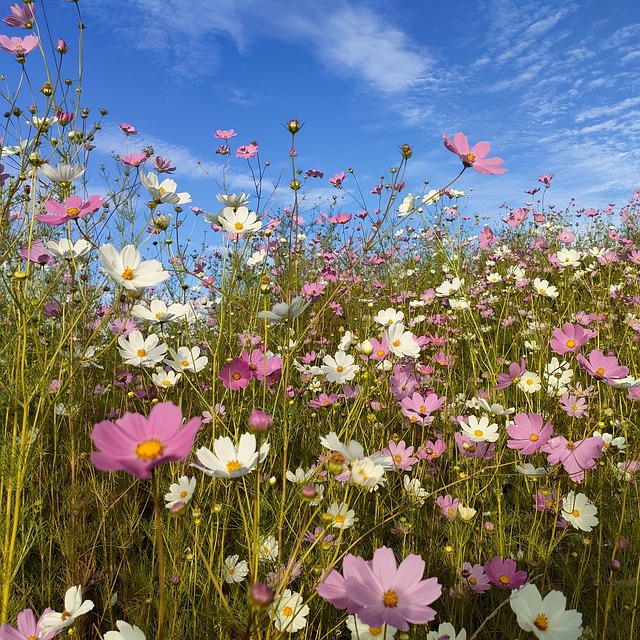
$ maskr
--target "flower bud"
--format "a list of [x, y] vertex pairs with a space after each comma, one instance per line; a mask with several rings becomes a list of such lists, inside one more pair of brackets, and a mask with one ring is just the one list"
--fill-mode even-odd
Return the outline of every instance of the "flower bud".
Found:
[[249, 600], [253, 607], [260, 608], [264, 608], [270, 605], [273, 601], [274, 595], [272, 590], [268, 586], [261, 582], [257, 582], [252, 584], [249, 591]]
[[309, 501], [313, 500], [317, 497], [318, 493], [317, 488], [313, 485], [305, 485], [301, 487], [301, 495], [304, 499]]
[[67, 44], [64, 39], [60, 38], [57, 43], [56, 48], [58, 52], [62, 55], [66, 54], [68, 52], [68, 48]]
[[373, 352], [373, 346], [371, 342], [367, 339], [368, 340], [365, 340], [359, 344], [359, 348], [362, 354], [366, 356], [370, 356]]
[[303, 125], [301, 124], [299, 120], [295, 119], [292, 119], [287, 122], [286, 127], [288, 131], [294, 135], [301, 129]]
[[401, 150], [401, 154], [404, 159], [409, 159], [412, 155], [412, 150], [411, 146], [407, 144], [403, 144], [400, 148]]
[[254, 409], [251, 414], [248, 422], [250, 431], [254, 433], [266, 433], [271, 429], [273, 422], [273, 418], [267, 413], [258, 409]]

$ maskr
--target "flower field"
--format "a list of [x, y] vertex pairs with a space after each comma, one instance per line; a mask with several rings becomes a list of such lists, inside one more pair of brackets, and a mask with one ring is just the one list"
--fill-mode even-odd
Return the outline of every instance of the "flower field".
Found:
[[[353, 168], [331, 176], [298, 162], [296, 147], [304, 137], [304, 125], [293, 118], [282, 128], [287, 174], [271, 173], [257, 143], [242, 144], [234, 129], [211, 129], [224, 177], [241, 170], [253, 177], [254, 191], [240, 193], [212, 180], [210, 201], [197, 206], [172, 176], [179, 168], [147, 147], [99, 168], [91, 151], [108, 111], [94, 113], [80, 103], [79, 85], [64, 77], [72, 47], [40, 32], [36, 4], [11, 4], [0, 40], [3, 65], [17, 68], [16, 86], [2, 89], [6, 113], [0, 156], [0, 365], [0, 640], [63, 637], [127, 640], [192, 638], [346, 640], [632, 639], [640, 637], [640, 361], [640, 189], [623, 206], [580, 210], [549, 205], [554, 174], [535, 176], [521, 206], [484, 219], [473, 215], [473, 202], [463, 191], [466, 172], [476, 171], [497, 181], [508, 167], [487, 142], [472, 143], [462, 132], [443, 136], [442, 161], [451, 163], [450, 183], [411, 194], [403, 181], [413, 153], [410, 144], [399, 145], [396, 164], [378, 184], [365, 184]], [[136, 127], [121, 122], [122, 136], [135, 148]], [[36, 58], [48, 75], [29, 72]]]

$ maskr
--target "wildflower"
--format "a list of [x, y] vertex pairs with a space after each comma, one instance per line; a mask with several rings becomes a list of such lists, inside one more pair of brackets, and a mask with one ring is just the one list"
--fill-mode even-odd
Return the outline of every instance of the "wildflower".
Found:
[[265, 320], [270, 324], [275, 324], [287, 319], [293, 319], [302, 313], [309, 306], [310, 302], [306, 302], [302, 297], [295, 297], [290, 304], [283, 302], [275, 304], [270, 311], [262, 311], [257, 314], [258, 318]]
[[465, 506], [460, 502], [458, 505], [458, 514], [463, 522], [467, 522], [471, 521], [475, 517], [477, 510], [471, 507]]
[[577, 267], [580, 265], [581, 255], [579, 252], [574, 249], [564, 247], [555, 254], [556, 260], [560, 266], [562, 268], [570, 266], [573, 267]]
[[483, 566], [479, 564], [474, 564], [473, 566], [467, 562], [463, 562], [460, 574], [463, 580], [463, 587], [464, 591], [474, 595], [480, 595], [491, 589], [491, 584]]
[[48, 613], [41, 618], [39, 622], [40, 627], [39, 638], [43, 638], [49, 635], [71, 626], [75, 621], [79, 617], [90, 611], [94, 608], [94, 603], [90, 600], [83, 600], [81, 585], [71, 587], [66, 591], [65, 598], [65, 607], [62, 613], [52, 612]]
[[275, 626], [278, 631], [284, 631], [290, 633], [295, 632], [305, 627], [307, 622], [306, 617], [309, 612], [309, 606], [303, 603], [303, 598], [299, 593], [286, 589], [278, 599], [273, 602], [269, 611], [269, 615]]
[[202, 371], [208, 363], [208, 356], [200, 356], [201, 350], [197, 345], [191, 348], [185, 346], [179, 347], [177, 351], [169, 349], [170, 360], [166, 358], [165, 363], [176, 371], [187, 371], [196, 373]]
[[104, 198], [96, 195], [92, 196], [85, 202], [78, 195], [72, 195], [62, 203], [52, 200], [45, 201], [45, 208], [49, 215], [43, 214], [36, 214], [36, 218], [41, 222], [54, 226], [59, 226], [68, 221], [80, 219], [89, 214], [96, 212], [105, 202]]
[[416, 478], [412, 478], [408, 475], [403, 475], [403, 490], [407, 493], [416, 501], [421, 505], [424, 503], [429, 494], [421, 485], [419, 480]]
[[595, 459], [602, 458], [604, 443], [600, 437], [592, 437], [573, 442], [568, 440], [563, 436], [555, 436], [544, 445], [540, 447], [540, 451], [546, 453], [549, 464], [554, 465], [560, 463], [573, 481], [581, 483], [584, 478], [584, 471], [596, 465]]
[[175, 205], [180, 205], [191, 202], [191, 197], [189, 193], [185, 192], [176, 193], [177, 183], [171, 179], [168, 178], [159, 183], [157, 174], [152, 172], [147, 173], [140, 171], [140, 181], [147, 190], [155, 203], [160, 204], [165, 203]]
[[225, 581], [229, 584], [240, 583], [246, 578], [249, 572], [249, 567], [246, 560], [239, 561], [239, 556], [237, 555], [227, 556], [224, 561], [225, 569]]
[[254, 212], [250, 212], [248, 208], [244, 206], [240, 206], [235, 209], [231, 207], [227, 206], [218, 214], [218, 224], [228, 233], [238, 236], [253, 233], [261, 229], [262, 225], [262, 221], [258, 219]]
[[253, 143], [248, 144], [250, 145], [241, 145], [236, 151], [236, 158], [242, 158], [246, 159], [255, 158], [258, 153], [258, 145]]
[[241, 358], [234, 358], [232, 362], [224, 365], [219, 372], [218, 377], [222, 382], [223, 386], [228, 389], [237, 390], [246, 388], [249, 384], [252, 378], [252, 373], [248, 364]]
[[355, 360], [353, 356], [345, 353], [344, 351], [337, 351], [334, 357], [328, 355], [324, 356], [321, 371], [325, 374], [327, 381], [339, 384], [343, 384], [355, 378], [356, 374], [359, 370], [359, 366], [354, 364]]
[[278, 543], [276, 539], [272, 534], [268, 536], [261, 536], [258, 542], [258, 548], [259, 560], [262, 562], [269, 562], [277, 560], [279, 548], [278, 547]]
[[436, 499], [436, 503], [440, 510], [442, 515], [447, 519], [452, 520], [456, 518], [458, 514], [459, 499], [453, 497], [449, 495], [439, 496]]
[[616, 464], [618, 477], [622, 480], [630, 481], [634, 475], [640, 471], [640, 461], [636, 460], [629, 460], [625, 462], [619, 462]]
[[23, 63], [26, 59], [26, 55], [33, 51], [38, 46], [39, 38], [34, 35], [28, 35], [23, 38], [17, 37], [9, 37], [1, 33], [0, 38], [0, 49], [16, 55], [17, 61]]
[[51, 253], [55, 257], [66, 260], [73, 260], [87, 255], [92, 248], [92, 246], [89, 242], [82, 238], [79, 239], [74, 243], [66, 238], [61, 238], [59, 242], [52, 240], [48, 240], [46, 247]]
[[384, 483], [385, 479], [384, 474], [385, 470], [384, 466], [380, 465], [370, 458], [367, 457], [354, 461], [352, 465], [350, 479], [352, 483], [366, 488], [370, 491], [376, 490]]
[[399, 357], [408, 357], [415, 358], [419, 357], [420, 351], [420, 347], [413, 333], [406, 331], [403, 323], [396, 323], [389, 327], [385, 333], [388, 349], [395, 355]]
[[48, 164], [43, 164], [39, 167], [39, 171], [45, 175], [50, 181], [57, 183], [65, 183], [69, 184], [84, 174], [86, 168], [79, 165], [72, 166], [66, 163], [59, 162], [55, 168]]
[[440, 297], [446, 297], [451, 295], [457, 292], [461, 288], [464, 283], [464, 279], [462, 279], [455, 277], [450, 281], [446, 280], [439, 286], [435, 290], [436, 295]]
[[118, 125], [118, 126], [124, 134], [128, 136], [131, 135], [138, 135], [138, 131], [135, 128], [135, 127], [125, 122], [123, 122]]
[[568, 416], [579, 418], [583, 416], [583, 415], [588, 416], [588, 408], [586, 400], [584, 397], [579, 397], [576, 395], [572, 395], [565, 393], [560, 398], [560, 407], [566, 412]]
[[589, 373], [598, 379], [603, 379], [607, 380], [624, 378], [629, 375], [629, 369], [625, 366], [619, 365], [617, 358], [614, 356], [605, 356], [602, 351], [595, 349], [590, 352], [587, 359], [579, 353], [576, 357], [578, 363]]
[[521, 375], [518, 382], [518, 387], [526, 393], [530, 394], [538, 391], [541, 387], [541, 378], [535, 373], [527, 371], [524, 371]]
[[157, 299], [153, 299], [149, 302], [148, 309], [146, 305], [138, 304], [134, 305], [131, 311], [132, 315], [140, 319], [148, 321], [154, 324], [159, 324], [164, 322], [175, 321], [182, 319], [191, 319], [194, 315], [191, 307], [187, 304], [174, 303], [168, 306], [163, 300]]
[[346, 623], [347, 627], [351, 632], [351, 640], [391, 640], [395, 635], [398, 629], [388, 624], [377, 627], [372, 627], [363, 623], [357, 615], [348, 616]]
[[510, 598], [510, 606], [516, 615], [518, 624], [524, 631], [532, 632], [539, 640], [577, 640], [582, 633], [582, 614], [574, 610], [565, 610], [566, 604], [566, 597], [559, 591], [550, 591], [543, 600], [538, 589], [534, 584], [530, 583], [512, 592]]
[[158, 173], [173, 173], [176, 171], [176, 167], [173, 165], [171, 160], [167, 158], [163, 158], [162, 156], [154, 156], [151, 161], [154, 168]]
[[549, 422], [543, 423], [543, 418], [536, 413], [518, 413], [514, 418], [512, 423], [507, 426], [507, 431], [510, 438], [507, 442], [507, 446], [512, 449], [519, 450], [522, 455], [529, 455], [535, 452], [548, 441], [552, 433], [552, 426]]
[[497, 423], [489, 424], [489, 418], [483, 415], [479, 421], [476, 416], [471, 415], [465, 421], [459, 422], [463, 432], [472, 442], [495, 442], [499, 438], [498, 427]]
[[165, 494], [164, 498], [166, 502], [166, 508], [171, 509], [178, 506], [183, 507], [191, 500], [196, 487], [196, 478], [194, 477], [181, 476], [176, 483], [171, 484], [169, 488], [169, 492]]
[[477, 143], [474, 147], [470, 149], [467, 136], [459, 132], [454, 135], [452, 142], [447, 135], [443, 133], [444, 146], [453, 153], [459, 156], [465, 168], [470, 167], [484, 175], [494, 175], [506, 173], [506, 169], [498, 166], [504, 161], [500, 158], [488, 158], [486, 157], [490, 150], [490, 144], [485, 141]]
[[327, 519], [331, 522], [331, 526], [335, 528], [342, 529], [350, 528], [355, 522], [355, 511], [349, 508], [348, 503], [342, 502], [339, 506], [337, 502], [333, 502], [326, 513]]
[[578, 529], [589, 532], [598, 524], [598, 518], [596, 517], [597, 507], [589, 500], [585, 494], [570, 491], [562, 500], [562, 509], [561, 514], [564, 519]]
[[162, 367], [157, 367], [151, 377], [154, 384], [159, 388], [165, 388], [165, 389], [173, 387], [180, 381], [182, 374], [174, 371], [165, 371]]
[[167, 346], [163, 343], [159, 343], [159, 337], [155, 334], [150, 334], [146, 339], [139, 330], [134, 330], [126, 337], [122, 335], [118, 337], [118, 343], [120, 347], [119, 352], [124, 359], [124, 363], [134, 366], [151, 368], [161, 362], [167, 351]]
[[446, 622], [440, 624], [437, 630], [428, 632], [426, 640], [466, 640], [467, 636], [467, 632], [464, 628], [456, 635], [455, 629], [451, 623]]
[[239, 445], [237, 449], [229, 437], [220, 437], [214, 440], [214, 452], [205, 447], [199, 448], [195, 453], [201, 465], [193, 464], [191, 465], [199, 469], [207, 475], [220, 478], [236, 478], [248, 474], [264, 460], [269, 450], [269, 443], [263, 443], [258, 451], [256, 447], [256, 436], [250, 433], [245, 433], [240, 436]]
[[329, 183], [333, 185], [336, 188], [340, 189], [342, 188], [342, 184], [346, 176], [345, 172], [338, 172], [334, 177], [329, 179]]
[[376, 323], [381, 325], [385, 327], [391, 326], [395, 324], [402, 324], [404, 319], [404, 313], [401, 311], [397, 311], [390, 307], [385, 310], [380, 310], [377, 314], [373, 319]]
[[17, 629], [12, 627], [7, 624], [0, 625], [0, 640], [28, 640], [32, 638], [39, 638], [42, 640], [50, 640], [57, 635], [58, 631], [54, 631], [41, 635], [42, 631], [41, 623], [44, 617], [53, 611], [47, 607], [36, 623], [34, 612], [30, 609], [26, 609], [17, 615]]
[[501, 558], [496, 556], [490, 561], [484, 564], [485, 571], [490, 581], [496, 586], [502, 589], [517, 589], [524, 584], [527, 578], [527, 573], [524, 571], [518, 571], [517, 566], [515, 561], [511, 559], [502, 560]]
[[91, 460], [98, 469], [105, 471], [116, 471], [123, 470], [142, 479], [148, 479], [152, 469], [165, 463], [183, 460], [191, 451], [196, 433], [202, 423], [200, 418], [192, 418], [183, 426], [181, 409], [169, 401], [154, 406], [148, 417], [135, 413], [127, 413], [113, 423], [106, 420], [95, 425], [90, 437], [98, 450], [91, 453]]
[[127, 245], [119, 253], [110, 243], [99, 247], [99, 254], [103, 272], [109, 276], [118, 284], [129, 290], [138, 290], [157, 285], [169, 277], [169, 273], [165, 271], [161, 263], [156, 260], [143, 261], [139, 250], [133, 245]]
[[122, 620], [117, 620], [116, 625], [119, 631], [108, 631], [104, 636], [104, 640], [146, 640], [144, 634], [140, 628], [134, 625], [133, 626]]
[[33, 3], [23, 4], [19, 4], [15, 3], [10, 6], [11, 15], [3, 18], [3, 22], [9, 26], [9, 27], [18, 28], [32, 29], [35, 18], [35, 6]]
[[526, 370], [526, 362], [524, 358], [522, 358], [519, 363], [513, 362], [509, 365], [509, 374], [498, 374], [497, 379], [497, 384], [493, 386], [493, 389], [498, 390], [506, 388], [513, 382], [517, 383], [522, 375]]
[[552, 285], [550, 285], [548, 280], [544, 280], [539, 278], [535, 278], [533, 282], [533, 288], [541, 295], [553, 299], [557, 298], [559, 294], [556, 287]]

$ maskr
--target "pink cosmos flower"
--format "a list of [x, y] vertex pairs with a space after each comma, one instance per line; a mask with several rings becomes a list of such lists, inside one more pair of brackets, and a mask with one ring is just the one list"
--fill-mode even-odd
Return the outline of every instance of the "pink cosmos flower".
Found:
[[495, 453], [495, 442], [477, 442], [471, 441], [467, 435], [461, 432], [456, 432], [454, 435], [454, 439], [459, 453], [465, 457], [470, 458], [476, 458], [489, 459], [493, 457]]
[[148, 158], [147, 154], [143, 152], [144, 153], [134, 153], [127, 156], [122, 156], [121, 161], [125, 164], [130, 166], [137, 167], [144, 163]]
[[480, 595], [491, 589], [491, 584], [483, 566], [479, 564], [472, 565], [468, 562], [464, 562], [461, 569], [460, 574], [462, 581], [462, 586], [463, 592], [475, 595]]
[[565, 229], [558, 234], [557, 239], [560, 243], [567, 244], [572, 244], [575, 240], [575, 234], [571, 230]]
[[167, 158], [163, 158], [162, 156], [154, 156], [151, 161], [154, 168], [158, 173], [165, 173], [170, 174], [176, 172], [176, 167], [173, 165], [171, 160]]
[[617, 358], [614, 356], [605, 356], [602, 351], [596, 349], [590, 352], [588, 359], [578, 353], [576, 358], [581, 367], [598, 379], [610, 380], [624, 378], [629, 375], [629, 369], [625, 366], [619, 365]]
[[485, 225], [481, 231], [478, 237], [478, 243], [481, 248], [486, 248], [490, 246], [494, 240], [495, 237], [493, 232], [489, 226]]
[[255, 143], [251, 143], [248, 145], [243, 145], [239, 147], [236, 151], [236, 158], [242, 158], [246, 159], [255, 158], [258, 153], [258, 145]]
[[11, 27], [29, 29], [33, 28], [33, 23], [35, 19], [35, 6], [33, 3], [25, 4], [15, 4], [10, 5], [11, 15], [2, 19], [4, 23]]
[[91, 453], [91, 460], [98, 469], [105, 471], [116, 471], [123, 470], [142, 479], [148, 479], [152, 469], [165, 463], [183, 460], [191, 452], [196, 434], [201, 424], [201, 417], [191, 419], [182, 427], [182, 410], [171, 402], [155, 404], [148, 417], [135, 413], [127, 413], [113, 423], [106, 420], [95, 425], [90, 438], [98, 450]]
[[313, 399], [308, 403], [311, 408], [322, 408], [330, 406], [338, 401], [340, 397], [338, 394], [332, 394], [320, 393], [317, 398]]
[[414, 465], [418, 462], [418, 458], [413, 456], [414, 447], [412, 446], [407, 447], [406, 443], [403, 441], [396, 443], [392, 440], [388, 442], [388, 447], [381, 452], [385, 455], [391, 456], [394, 467], [401, 470], [410, 471]]
[[341, 186], [346, 176], [345, 172], [338, 172], [334, 177], [329, 179], [329, 183], [333, 185], [334, 187], [338, 188], [342, 188]]
[[513, 382], [518, 380], [526, 370], [526, 361], [523, 357], [519, 363], [512, 362], [509, 367], [509, 374], [498, 374], [497, 379], [497, 384], [493, 386], [493, 389], [498, 390], [506, 388]]
[[554, 329], [550, 345], [554, 352], [560, 355], [563, 355], [569, 352], [576, 352], [592, 338], [596, 336], [598, 332], [588, 329], [584, 329], [579, 325], [574, 325], [570, 323], [565, 323], [562, 327]]
[[327, 220], [329, 223], [335, 225], [348, 223], [352, 219], [352, 215], [347, 213], [341, 213], [334, 216], [330, 216]]
[[318, 178], [322, 178], [324, 177], [324, 173], [322, 171], [314, 169], [308, 169], [305, 174], [307, 177]]
[[518, 571], [517, 566], [515, 561], [511, 559], [502, 560], [501, 558], [496, 556], [491, 561], [484, 563], [484, 568], [487, 575], [492, 584], [502, 589], [508, 590], [517, 589], [525, 583], [527, 578], [527, 573], [524, 571]]
[[585, 398], [565, 393], [560, 397], [560, 407], [566, 412], [569, 417], [581, 418], [583, 415], [588, 416], [588, 406]]
[[436, 613], [429, 605], [440, 597], [442, 589], [436, 578], [422, 579], [425, 563], [420, 556], [411, 554], [397, 567], [393, 551], [386, 547], [382, 547], [374, 552], [373, 560], [367, 562], [361, 558], [347, 555], [343, 563], [344, 578], [336, 570], [331, 570], [323, 582], [317, 587], [319, 594], [340, 609], [347, 609], [349, 613], [356, 613], [362, 622], [370, 627], [381, 627], [386, 624], [405, 631], [409, 629], [409, 624], [424, 624], [434, 619]]
[[453, 497], [449, 495], [439, 496], [436, 499], [436, 503], [439, 508], [442, 515], [447, 519], [452, 520], [456, 518], [458, 513], [459, 499]]
[[427, 441], [422, 445], [419, 448], [416, 455], [419, 459], [431, 462], [442, 456], [446, 449], [446, 445], [441, 439], [437, 439], [435, 442]]
[[34, 612], [30, 609], [26, 609], [17, 615], [17, 629], [6, 624], [0, 625], [0, 640], [28, 640], [31, 638], [38, 638], [41, 640], [50, 640], [61, 632], [59, 631], [53, 631], [41, 636], [42, 629], [41, 624], [45, 616], [53, 612], [51, 608], [46, 608], [40, 618], [36, 621]]
[[581, 482], [584, 478], [584, 471], [597, 465], [595, 460], [603, 456], [604, 441], [599, 437], [591, 437], [577, 441], [569, 441], [563, 436], [557, 436], [552, 438], [544, 445], [540, 447], [540, 451], [547, 453], [548, 464], [555, 465], [560, 462], [572, 481]]
[[62, 203], [52, 200], [45, 201], [45, 208], [49, 215], [43, 214], [36, 214], [36, 218], [41, 222], [54, 226], [59, 226], [70, 220], [76, 220], [95, 212], [104, 204], [105, 199], [100, 196], [96, 195], [91, 196], [87, 201], [83, 202], [81, 197], [77, 195], [72, 195]]
[[453, 153], [459, 156], [462, 162], [465, 167], [470, 167], [484, 175], [493, 175], [506, 173], [506, 169], [498, 166], [504, 161], [500, 158], [488, 158], [486, 157], [490, 150], [490, 144], [485, 141], [477, 143], [474, 147], [470, 149], [467, 136], [459, 132], [454, 135], [453, 141], [445, 134], [443, 133], [444, 146]]
[[435, 411], [443, 406], [447, 397], [439, 397], [434, 393], [424, 396], [418, 392], [414, 392], [411, 397], [405, 397], [400, 400], [401, 409], [404, 415], [413, 423], [422, 426], [426, 426], [435, 420], [435, 416], [430, 415]]
[[22, 258], [41, 265], [45, 264], [51, 260], [53, 256], [47, 252], [44, 244], [39, 240], [31, 243], [31, 246], [23, 245], [19, 248], [19, 253]]
[[526, 219], [528, 215], [529, 210], [522, 208], [515, 210], [511, 210], [507, 218], [503, 219], [503, 222], [506, 222], [510, 227], [515, 228], [521, 225]]
[[227, 140], [237, 136], [237, 134], [234, 129], [229, 129], [231, 130], [216, 130], [214, 137], [220, 139]]
[[37, 47], [40, 39], [34, 35], [28, 35], [24, 38], [14, 37], [9, 37], [3, 34], [0, 34], [0, 49], [16, 55], [19, 62], [24, 62], [27, 55]]
[[249, 384], [252, 378], [252, 373], [248, 364], [242, 358], [236, 358], [230, 363], [226, 363], [219, 372], [218, 376], [225, 388], [235, 390], [246, 388]]
[[554, 176], [554, 175], [555, 174], [551, 173], [549, 174], [545, 174], [538, 177], [538, 181], [544, 184], [545, 188], [549, 188], [550, 187], [550, 183]]
[[132, 135], [138, 135], [138, 131], [131, 125], [125, 122], [122, 123], [118, 125], [119, 127], [127, 136]]
[[543, 426], [543, 418], [536, 413], [517, 413], [513, 419], [513, 423], [509, 424], [507, 428], [508, 435], [513, 439], [507, 441], [507, 446], [512, 449], [519, 450], [522, 455], [529, 455], [535, 452], [548, 441], [552, 433], [552, 425], [547, 421]]

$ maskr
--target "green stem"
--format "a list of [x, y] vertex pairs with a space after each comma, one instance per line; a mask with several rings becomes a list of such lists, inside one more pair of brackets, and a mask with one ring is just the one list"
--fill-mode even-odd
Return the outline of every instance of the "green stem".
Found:
[[158, 593], [159, 597], [158, 606], [158, 623], [156, 636], [156, 640], [163, 640], [164, 634], [165, 600], [165, 565], [163, 535], [161, 511], [158, 496], [158, 479], [155, 470], [152, 473], [152, 482], [151, 482], [154, 505], [156, 532], [156, 539], [155, 539], [157, 558], [158, 572]]

